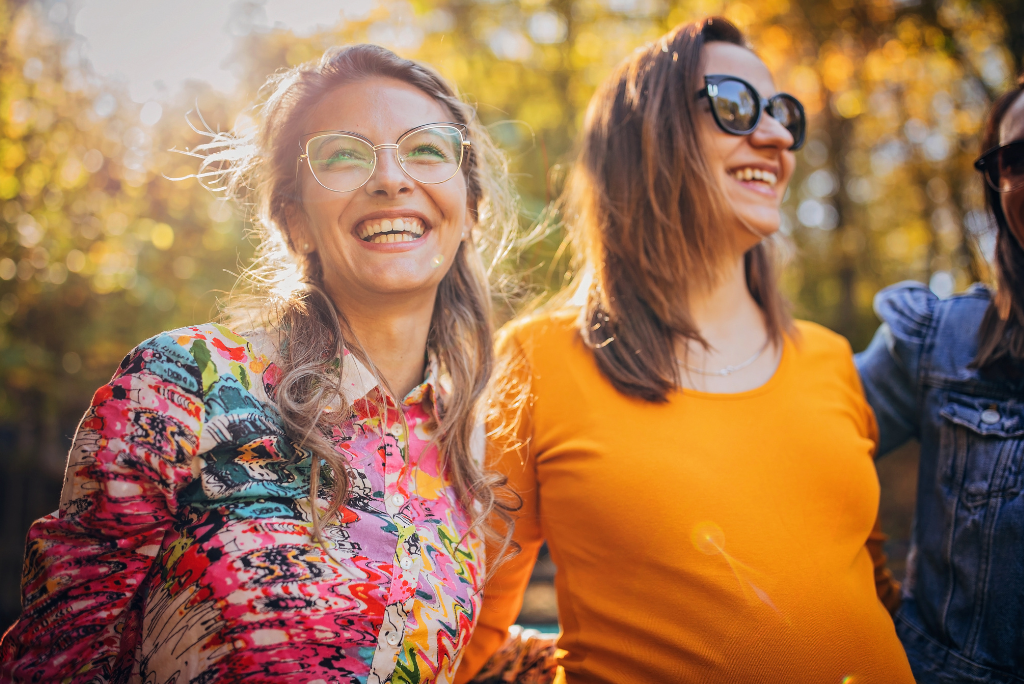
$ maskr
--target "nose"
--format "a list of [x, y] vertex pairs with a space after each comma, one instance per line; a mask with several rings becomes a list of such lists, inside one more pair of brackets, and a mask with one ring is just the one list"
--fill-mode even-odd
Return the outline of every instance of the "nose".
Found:
[[396, 149], [390, 148], [384, 148], [376, 150], [376, 163], [371, 177], [363, 187], [368, 194], [380, 197], [393, 197], [411, 192], [413, 188], [413, 181], [404, 171], [398, 162]]
[[775, 147], [781, 150], [788, 150], [795, 142], [793, 135], [777, 120], [766, 112], [763, 112], [757, 127], [750, 136], [752, 144], [756, 147]]

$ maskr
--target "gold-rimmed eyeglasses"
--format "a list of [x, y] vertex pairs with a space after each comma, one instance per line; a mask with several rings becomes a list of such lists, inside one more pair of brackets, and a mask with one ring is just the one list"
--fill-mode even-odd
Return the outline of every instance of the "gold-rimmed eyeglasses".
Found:
[[323, 131], [310, 134], [301, 139], [299, 161], [306, 160], [315, 179], [325, 189], [336, 192], [351, 192], [365, 185], [372, 176], [377, 162], [377, 150], [394, 148], [398, 164], [408, 176], [419, 183], [430, 184], [442, 183], [454, 177], [460, 169], [471, 143], [466, 137], [466, 125], [447, 122], [420, 126], [403, 133], [395, 143], [374, 145], [370, 140], [358, 134], [344, 131]]

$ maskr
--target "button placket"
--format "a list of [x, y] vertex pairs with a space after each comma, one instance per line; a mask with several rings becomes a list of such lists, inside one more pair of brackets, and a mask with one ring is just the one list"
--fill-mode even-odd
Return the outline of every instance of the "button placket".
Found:
[[396, 418], [387, 425], [387, 433], [396, 448], [386, 450], [385, 475], [385, 493], [384, 502], [387, 513], [393, 518], [399, 516], [403, 507], [408, 503], [409, 498], [405, 492], [409, 487], [403, 488], [403, 483], [409, 479], [409, 466], [408, 462], [409, 440], [401, 421]]
[[404, 637], [407, 614], [405, 607], [400, 603], [390, 604], [386, 608], [381, 629], [378, 635], [377, 647], [373, 657], [367, 683], [382, 684], [390, 679], [394, 672]]

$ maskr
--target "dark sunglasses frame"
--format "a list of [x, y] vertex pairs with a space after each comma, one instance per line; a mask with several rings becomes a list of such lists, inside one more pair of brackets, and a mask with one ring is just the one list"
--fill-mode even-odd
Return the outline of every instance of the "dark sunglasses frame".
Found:
[[[807, 123], [806, 114], [802, 103], [794, 97], [786, 93], [778, 93], [771, 98], [764, 98], [751, 84], [736, 76], [721, 74], [714, 74], [704, 76], [705, 84], [704, 88], [697, 93], [697, 97], [707, 97], [711, 103], [711, 112], [718, 127], [726, 133], [739, 136], [752, 134], [760, 122], [762, 114], [766, 111], [774, 118], [773, 112], [775, 103], [781, 100], [785, 100], [795, 104], [800, 116], [800, 127], [799, 136], [794, 136], [794, 144], [787, 149], [797, 151], [803, 146], [806, 137]], [[725, 81], [733, 81], [741, 84], [751, 92], [757, 105], [757, 111], [752, 125], [749, 130], [742, 131], [730, 129], [719, 117], [713, 101], [718, 95], [718, 86]]]
[[1024, 186], [1024, 175], [1021, 179], [1021, 182], [1005, 190], [1001, 189], [993, 174], [998, 175], [998, 163], [997, 158], [1003, 151], [1012, 149], [1018, 151], [1024, 161], [1024, 140], [1017, 140], [1004, 145], [991, 148], [981, 155], [974, 163], [974, 168], [983, 174], [986, 184], [995, 191], [1001, 193], [1014, 191]]

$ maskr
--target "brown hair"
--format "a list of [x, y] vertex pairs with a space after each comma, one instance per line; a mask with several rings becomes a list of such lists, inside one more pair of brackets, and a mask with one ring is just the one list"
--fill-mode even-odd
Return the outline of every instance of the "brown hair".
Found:
[[[997, 290], [984, 316], [979, 329], [978, 345], [979, 349], [972, 365], [979, 368], [994, 364], [1003, 359], [1018, 362], [1024, 360], [1024, 249], [1014, 235], [1003, 212], [1000, 194], [985, 183], [986, 204], [994, 216], [997, 228], [995, 252], [995, 267], [997, 278]], [[999, 145], [999, 130], [1003, 117], [1024, 90], [1024, 73], [1018, 79], [1016, 87], [998, 98], [992, 106], [987, 120], [982, 142], [982, 150], [986, 151]]]
[[[274, 399], [291, 439], [312, 453], [311, 489], [314, 535], [322, 541], [322, 526], [345, 504], [351, 484], [345, 455], [335, 450], [328, 435], [332, 416], [348, 416], [349, 409], [340, 390], [339, 360], [344, 348], [365, 361], [383, 388], [394, 395], [322, 287], [322, 266], [316, 253], [305, 255], [296, 247], [288, 226], [288, 212], [302, 211], [296, 167], [307, 119], [317, 103], [339, 86], [369, 78], [392, 78], [412, 85], [444, 105], [454, 121], [466, 125], [473, 148], [460, 169], [466, 179], [469, 207], [475, 221], [472, 241], [463, 241], [438, 290], [427, 345], [450, 375], [453, 389], [438, 408], [440, 420], [433, 438], [457, 496], [476, 528], [492, 512], [507, 522], [512, 508], [501, 495], [506, 478], [486, 472], [470, 451], [477, 418], [477, 403], [492, 370], [491, 309], [488, 273], [477, 247], [500, 258], [518, 225], [518, 208], [507, 174], [507, 163], [477, 120], [471, 107], [460, 100], [454, 88], [432, 69], [372, 44], [329, 49], [319, 60], [276, 73], [264, 85], [262, 102], [255, 108], [260, 126], [246, 135], [210, 134], [214, 140], [195, 151], [203, 160], [198, 177], [251, 209], [259, 241], [256, 263], [247, 270], [248, 282], [256, 288], [251, 295], [234, 295], [226, 317], [235, 324], [250, 325], [255, 316], [273, 330], [282, 373]], [[329, 507], [322, 517], [315, 504], [319, 488], [321, 459], [328, 464], [327, 480], [334, 483]]]
[[[681, 338], [707, 346], [688, 312], [688, 298], [695, 289], [715, 284], [725, 256], [734, 248], [732, 234], [719, 228], [727, 212], [721, 189], [713, 179], [703, 149], [696, 94], [702, 86], [703, 45], [714, 41], [748, 47], [740, 31], [725, 19], [714, 17], [677, 27], [658, 40], [633, 52], [600, 87], [588, 107], [582, 138], [582, 149], [568, 191], [568, 217], [581, 271], [593, 277], [580, 320], [580, 334], [592, 349], [600, 370], [620, 392], [650, 401], [663, 401], [682, 381], [674, 343]], [[772, 243], [762, 242], [744, 254], [748, 290], [764, 313], [769, 336], [777, 345], [791, 325], [787, 306], [776, 283]]]

